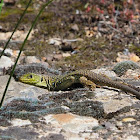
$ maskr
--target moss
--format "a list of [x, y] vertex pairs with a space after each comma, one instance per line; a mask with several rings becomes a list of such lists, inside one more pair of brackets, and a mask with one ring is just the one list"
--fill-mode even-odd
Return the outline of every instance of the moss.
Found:
[[41, 55], [41, 53], [44, 49], [44, 45], [43, 44], [45, 43], [41, 42], [40, 41], [40, 45], [39, 43], [35, 48], [36, 55], [37, 53], [40, 57]]
[[96, 52], [93, 53], [93, 52], [90, 54], [84, 53], [86, 54], [75, 54], [69, 57], [65, 58], [60, 62], [56, 62], [58, 63], [56, 64], [58, 68], [59, 67], [64, 68], [66, 65], [66, 67], [68, 66], [73, 69], [88, 69], [92, 67], [93, 68], [94, 68], [101, 64], [103, 60], [102, 59], [98, 59], [96, 58], [102, 55], [102, 53], [96, 51]]
[[114, 48], [119, 49], [123, 47], [120, 45], [114, 45]]
[[78, 45], [79, 46], [80, 46], [77, 51], [79, 52], [77, 54], [73, 54], [69, 57], [65, 58], [58, 62], [56, 62], [56, 68], [60, 68], [60, 67], [66, 70], [69, 68], [72, 70], [79, 69], [88, 69], [95, 68], [101, 66], [104, 62], [104, 64], [108, 64], [108, 61], [109, 63], [111, 58], [112, 60], [112, 61], [116, 59], [117, 58], [113, 57], [117, 55], [115, 51], [112, 51], [112, 49], [115, 49], [109, 46], [109, 42], [103, 40], [103, 38], [96, 39], [93, 37], [92, 39], [86, 38], [85, 38], [83, 42], [79, 42]]
[[5, 9], [7, 10], [3, 9], [0, 17], [0, 19], [2, 19], [8, 17], [9, 15], [16, 14], [21, 14], [22, 12], [22, 10], [10, 8]]
[[[75, 2], [71, 5], [72, 8], [83, 11], [85, 9], [83, 4], [79, 1], [80, 2], [77, 1]], [[66, 7], [67, 9], [67, 6]]]
[[[2, 21], [6, 21], [11, 17], [9, 16], [14, 15], [10, 18], [13, 18], [15, 16], [16, 19], [17, 15], [21, 15], [23, 13], [24, 9], [12, 8], [8, 7], [10, 8], [3, 9], [1, 14], [0, 19]], [[27, 13], [29, 13], [33, 12], [33, 9], [29, 9], [28, 8]]]
[[27, 50], [29, 51], [24, 51], [24, 54], [27, 56], [34, 56], [35, 55], [35, 51], [31, 51]]
[[136, 45], [131, 43], [131, 44], [128, 45], [129, 50], [134, 52], [139, 55], [140, 55], [140, 46]]
[[53, 16], [54, 18], [54, 13], [50, 12], [49, 13], [47, 12], [43, 12], [40, 17], [40, 21], [44, 23], [45, 22], [53, 21], [52, 20]]
[[[19, 3], [22, 7], [26, 7], [28, 2], [30, 1], [28, 0], [19, 0], [18, 2], [17, 0], [17, 5], [19, 5]], [[32, 4], [35, 2], [31, 2], [30, 7], [34, 5]]]
[[121, 76], [129, 69], [133, 69], [131, 70], [138, 69], [140, 68], [139, 65], [138, 66], [135, 62], [131, 61], [122, 61], [124, 62], [117, 63], [112, 70], [119, 76]]

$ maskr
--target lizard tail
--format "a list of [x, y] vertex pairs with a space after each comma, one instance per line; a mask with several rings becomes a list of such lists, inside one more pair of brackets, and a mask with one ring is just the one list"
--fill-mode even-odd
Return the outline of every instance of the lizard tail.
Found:
[[76, 73], [82, 75], [80, 76], [84, 76], [95, 83], [95, 84], [100, 85], [112, 87], [120, 89], [126, 92], [129, 92], [136, 96], [136, 98], [140, 99], [140, 92], [139, 92], [135, 89], [128, 85], [126, 84], [128, 83], [122, 83], [115, 81], [112, 80], [106, 76], [102, 74], [97, 74], [89, 70], [82, 70], [80, 71], [76, 71]]

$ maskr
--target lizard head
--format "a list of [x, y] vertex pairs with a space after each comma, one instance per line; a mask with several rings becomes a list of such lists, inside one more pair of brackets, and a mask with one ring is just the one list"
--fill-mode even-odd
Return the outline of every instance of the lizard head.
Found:
[[41, 76], [33, 73], [29, 73], [22, 75], [19, 79], [19, 81], [27, 84], [35, 85], [40, 82], [41, 78]]

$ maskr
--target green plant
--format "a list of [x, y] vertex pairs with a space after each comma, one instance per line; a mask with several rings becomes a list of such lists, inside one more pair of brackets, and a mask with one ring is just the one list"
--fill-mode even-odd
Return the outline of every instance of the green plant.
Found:
[[0, 13], [1, 15], [1, 11], [3, 6], [4, 5], [3, 0], [1, 0], [0, 7]]

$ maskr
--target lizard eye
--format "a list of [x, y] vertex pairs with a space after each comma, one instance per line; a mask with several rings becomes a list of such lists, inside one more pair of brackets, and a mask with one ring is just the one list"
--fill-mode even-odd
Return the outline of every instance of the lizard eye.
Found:
[[33, 76], [31, 75], [29, 75], [29, 78], [33, 78]]
[[41, 83], [43, 81], [43, 77], [41, 77]]

